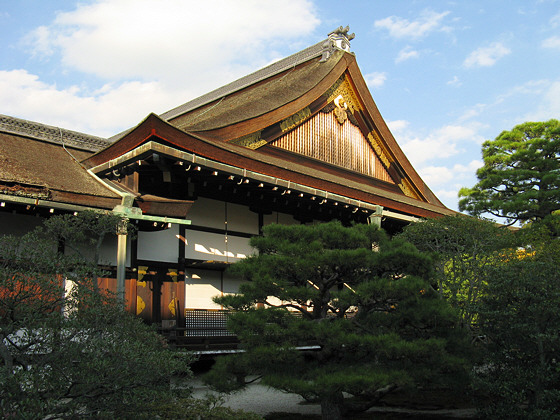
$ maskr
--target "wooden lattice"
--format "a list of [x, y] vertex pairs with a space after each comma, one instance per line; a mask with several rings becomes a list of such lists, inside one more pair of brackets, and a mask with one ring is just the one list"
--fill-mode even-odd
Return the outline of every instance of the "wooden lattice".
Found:
[[230, 313], [229, 311], [201, 310], [191, 310], [187, 309], [185, 312], [185, 328], [186, 326], [185, 335], [187, 337], [213, 337], [234, 336], [234, 334], [227, 330], [226, 326], [228, 317]]

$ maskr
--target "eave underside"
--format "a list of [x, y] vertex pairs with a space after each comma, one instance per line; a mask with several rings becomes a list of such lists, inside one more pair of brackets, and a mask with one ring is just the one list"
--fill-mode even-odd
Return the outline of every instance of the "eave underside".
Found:
[[[155, 153], [186, 165], [195, 165], [229, 174], [239, 182], [246, 179], [250, 182], [265, 183], [272, 186], [276, 185], [286, 190], [301, 186], [300, 193], [318, 196], [322, 193], [338, 198], [334, 200], [344, 204], [361, 202], [372, 211], [375, 206], [379, 205], [390, 210], [419, 217], [436, 217], [453, 212], [443, 207], [421, 202], [412, 198], [359, 181], [360, 176], [355, 174], [358, 178], [351, 180], [337, 168], [333, 168], [333, 173], [310, 169], [308, 162], [288, 162], [258, 151], [252, 151], [238, 146], [225, 144], [220, 147], [200, 147], [200, 139], [189, 138], [187, 134], [182, 132], [183, 139], [178, 137], [179, 131], [175, 133], [174, 143], [191, 144], [192, 150], [187, 150], [166, 143], [161, 137], [154, 135], [151, 140], [132, 150], [107, 162], [102, 163], [92, 168], [92, 171], [103, 177], [108, 175], [111, 171], [128, 167]], [[205, 150], [204, 155], [193, 151]], [[174, 131], [174, 127], [167, 127]]]

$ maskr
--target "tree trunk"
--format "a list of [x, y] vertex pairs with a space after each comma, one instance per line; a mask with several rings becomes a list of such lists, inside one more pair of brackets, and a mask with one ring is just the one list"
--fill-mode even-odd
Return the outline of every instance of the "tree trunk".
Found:
[[4, 362], [4, 367], [5, 365], [7, 375], [9, 376], [13, 375], [13, 372], [14, 362], [12, 354], [9, 349], [8, 349], [4, 343], [4, 340], [6, 336], [4, 334], [0, 334], [0, 355], [2, 358]]
[[342, 420], [342, 415], [343, 397], [342, 392], [338, 392], [321, 398], [321, 412], [322, 420]]

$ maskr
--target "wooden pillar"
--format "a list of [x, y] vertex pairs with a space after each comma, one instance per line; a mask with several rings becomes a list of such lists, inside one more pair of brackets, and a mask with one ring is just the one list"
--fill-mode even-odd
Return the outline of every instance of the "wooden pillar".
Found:
[[[186, 290], [186, 268], [185, 253], [186, 229], [185, 225], [179, 225], [179, 235], [180, 237], [178, 243], [179, 248], [178, 271], [178, 285], [181, 281], [184, 286], [182, 290], [187, 291]], [[176, 315], [177, 321], [177, 326], [184, 327], [184, 322], [183, 318], [184, 314], [184, 308], [186, 308], [186, 292], [184, 292], [181, 297], [178, 295], [178, 306]], [[179, 286], [177, 290], [181, 290]]]
[[128, 220], [124, 218], [119, 225], [117, 235], [118, 239], [117, 248], [117, 296], [124, 308], [125, 298], [125, 289], [126, 267], [127, 238], [127, 226]]
[[381, 206], [376, 206], [375, 212], [368, 216], [368, 224], [376, 225], [379, 229], [381, 226], [383, 207]]

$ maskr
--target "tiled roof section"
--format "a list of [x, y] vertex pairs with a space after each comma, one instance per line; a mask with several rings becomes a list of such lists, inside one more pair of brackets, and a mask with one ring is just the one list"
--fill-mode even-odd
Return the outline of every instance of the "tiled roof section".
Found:
[[25, 120], [0, 114], [0, 132], [21, 135], [57, 144], [62, 144], [65, 146], [94, 152], [103, 149], [112, 143], [106, 139], [69, 130]]
[[169, 120], [235, 92], [273, 76], [316, 57], [321, 56], [324, 50], [325, 39], [320, 42], [301, 51], [241, 78], [233, 82], [201, 96], [160, 115], [163, 120]]

